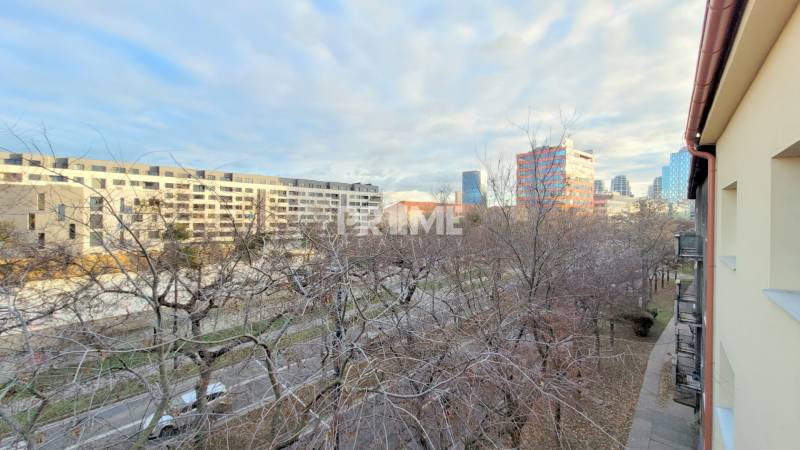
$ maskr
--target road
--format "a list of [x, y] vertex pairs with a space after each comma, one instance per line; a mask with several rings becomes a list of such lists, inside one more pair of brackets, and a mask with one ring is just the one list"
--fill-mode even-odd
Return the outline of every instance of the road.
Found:
[[[140, 428], [142, 419], [153, 413], [155, 406], [152, 398], [146, 393], [102, 408], [42, 427], [39, 431], [40, 441], [36, 444], [36, 449], [93, 449], [126, 447]], [[232, 407], [232, 415], [241, 414], [243, 409], [264, 403], [272, 399], [272, 394], [265, 368], [259, 360], [250, 359], [241, 363], [216, 371], [211, 380], [224, 383], [228, 389]], [[279, 379], [287, 386], [297, 386], [314, 378], [319, 374], [319, 357], [310, 356], [297, 363], [279, 367]], [[180, 382], [173, 391], [174, 396], [193, 389], [196, 377]], [[311, 353], [311, 345], [304, 345], [306, 354]], [[9, 445], [11, 441], [4, 441], [3, 445]]]
[[[92, 449], [125, 448], [140, 429], [142, 419], [152, 414], [156, 406], [150, 395], [143, 394], [57, 422], [39, 428], [36, 449]], [[266, 369], [259, 360], [250, 359], [241, 363], [215, 371], [211, 382], [221, 382], [227, 386], [231, 400], [232, 408], [231, 415], [237, 415], [271, 400], [272, 392], [268, 382]], [[296, 362], [286, 361], [283, 356], [277, 356], [276, 363], [279, 367], [279, 378], [286, 387], [295, 387], [311, 381], [320, 374], [319, 350], [321, 346], [320, 338], [292, 346], [292, 357]], [[423, 300], [419, 300], [411, 315], [430, 314], [430, 297], [422, 294]], [[197, 378], [190, 378], [179, 383], [173, 390], [173, 397], [192, 389]], [[434, 306], [438, 313], [444, 308], [441, 301]], [[5, 446], [12, 444], [7, 438], [0, 445]], [[96, 403], [103, 403], [98, 398]]]

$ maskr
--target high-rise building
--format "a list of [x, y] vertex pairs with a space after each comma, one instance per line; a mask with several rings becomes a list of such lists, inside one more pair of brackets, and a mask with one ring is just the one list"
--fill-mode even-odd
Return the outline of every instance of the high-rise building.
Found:
[[612, 179], [611, 186], [611, 192], [617, 192], [623, 195], [628, 196], [632, 196], [629, 182], [626, 175], [617, 175]]
[[594, 179], [594, 194], [601, 194], [605, 192], [606, 192], [604, 181], [600, 179], [596, 179], [595, 181]]
[[653, 182], [648, 188], [648, 198], [655, 200], [659, 200], [662, 199], [662, 178], [663, 177], [659, 176], [654, 178]]
[[194, 169], [171, 166], [155, 166], [133, 163], [0, 152], [0, 219], [11, 223], [24, 241], [67, 246], [76, 253], [100, 252], [135, 236], [157, 245], [166, 229], [179, 226], [189, 232], [190, 239], [232, 240], [244, 231], [291, 235], [301, 223], [338, 225], [343, 222], [352, 229], [364, 227], [381, 218], [382, 196], [377, 186], [359, 183], [343, 183]]
[[478, 171], [464, 171], [462, 174], [462, 203], [465, 205], [487, 205], [487, 177], [484, 171], [476, 170]]
[[669, 165], [662, 167], [662, 198], [669, 202], [676, 202], [686, 199], [690, 167], [691, 156], [686, 148], [682, 148], [677, 152], [671, 153]]
[[591, 211], [593, 204], [594, 178], [594, 154], [573, 148], [572, 140], [567, 139], [563, 145], [539, 147], [529, 152], [517, 154], [517, 205], [536, 206], [557, 204], [566, 208], [577, 208]]

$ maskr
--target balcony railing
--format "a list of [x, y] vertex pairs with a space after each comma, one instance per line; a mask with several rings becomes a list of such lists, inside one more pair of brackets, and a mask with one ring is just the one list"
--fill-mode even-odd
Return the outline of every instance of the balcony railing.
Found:
[[675, 385], [700, 392], [702, 389], [700, 374], [700, 369], [696, 355], [679, 354], [676, 355], [675, 376]]
[[684, 292], [679, 293], [676, 298], [676, 305], [675, 310], [678, 323], [683, 323], [693, 325], [698, 325], [702, 324], [702, 315], [697, 300], [696, 295], [690, 288]]
[[697, 391], [680, 386], [676, 386], [673, 395], [673, 400], [677, 403], [692, 407], [696, 410], [698, 410], [700, 406], [700, 395]]
[[675, 235], [675, 253], [677, 257], [691, 259], [701, 259], [703, 255], [703, 241], [702, 237], [694, 232], [682, 232]]
[[697, 336], [693, 328], [678, 328], [676, 331], [676, 352], [688, 355], [696, 355], [698, 350], [697, 345]]

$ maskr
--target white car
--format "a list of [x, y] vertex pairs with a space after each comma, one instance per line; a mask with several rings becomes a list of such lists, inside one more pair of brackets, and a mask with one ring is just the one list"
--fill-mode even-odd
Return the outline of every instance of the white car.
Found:
[[[181, 429], [192, 423], [197, 405], [196, 391], [193, 389], [180, 395], [178, 400], [175, 405], [170, 408], [168, 412], [163, 415], [151, 432], [149, 438], [152, 439], [170, 437], [179, 433]], [[208, 403], [209, 411], [216, 412], [227, 406], [227, 391], [225, 385], [221, 383], [212, 383], [207, 387], [206, 398]], [[146, 428], [154, 416], [151, 414], [143, 419], [141, 426], [142, 430]]]

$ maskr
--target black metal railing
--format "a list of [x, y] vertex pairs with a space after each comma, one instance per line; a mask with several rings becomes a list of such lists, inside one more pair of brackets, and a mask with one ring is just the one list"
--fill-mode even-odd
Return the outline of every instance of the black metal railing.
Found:
[[690, 289], [688, 289], [684, 292], [678, 293], [676, 297], [676, 304], [675, 309], [677, 322], [692, 325], [698, 325], [702, 324], [702, 316], [700, 308], [698, 304], [696, 294]]
[[698, 411], [700, 405], [700, 396], [701, 394], [694, 390], [685, 388], [681, 386], [676, 386], [673, 395], [673, 400], [677, 403], [691, 407]]
[[695, 259], [701, 259], [703, 255], [703, 237], [694, 232], [682, 232], [675, 235], [675, 253], [678, 258]]
[[693, 328], [676, 328], [676, 352], [688, 355], [696, 355], [698, 350], [697, 345], [697, 336], [695, 333]]
[[695, 355], [676, 354], [675, 377], [675, 384], [684, 388], [693, 390], [700, 392], [702, 388], [700, 373], [700, 367]]

